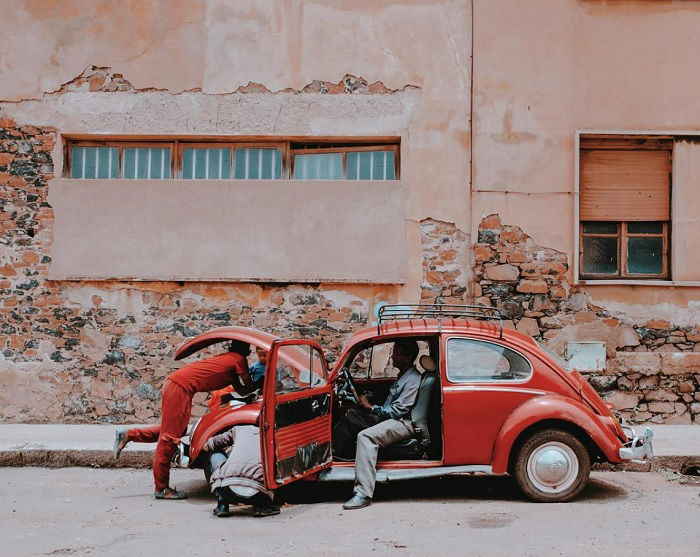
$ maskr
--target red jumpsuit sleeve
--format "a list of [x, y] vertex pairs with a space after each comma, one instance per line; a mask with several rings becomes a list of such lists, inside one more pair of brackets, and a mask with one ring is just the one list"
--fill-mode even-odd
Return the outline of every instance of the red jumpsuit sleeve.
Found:
[[237, 375], [244, 375], [249, 374], [248, 363], [245, 357], [239, 355], [239, 359], [234, 366], [234, 370]]

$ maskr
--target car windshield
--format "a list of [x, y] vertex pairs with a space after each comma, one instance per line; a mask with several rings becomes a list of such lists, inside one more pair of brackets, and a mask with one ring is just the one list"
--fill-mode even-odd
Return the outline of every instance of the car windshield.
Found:
[[573, 370], [572, 364], [557, 354], [549, 348], [540, 342], [536, 341], [540, 348], [544, 351], [564, 370], [569, 372]]

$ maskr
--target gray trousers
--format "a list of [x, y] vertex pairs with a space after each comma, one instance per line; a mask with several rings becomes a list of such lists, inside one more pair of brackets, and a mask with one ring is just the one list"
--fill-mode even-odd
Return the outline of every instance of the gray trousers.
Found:
[[414, 433], [412, 427], [409, 423], [392, 419], [388, 419], [361, 431], [357, 437], [357, 445], [355, 463], [355, 482], [354, 491], [371, 498], [374, 492], [376, 480], [376, 467], [379, 448], [388, 446], [412, 437]]

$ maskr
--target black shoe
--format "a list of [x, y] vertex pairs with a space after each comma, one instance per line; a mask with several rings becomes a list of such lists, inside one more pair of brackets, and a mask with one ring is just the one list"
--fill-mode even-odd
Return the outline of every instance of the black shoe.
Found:
[[280, 508], [274, 505], [269, 505], [265, 506], [253, 506], [253, 517], [263, 517], [272, 516], [280, 514]]
[[343, 508], [347, 510], [360, 509], [368, 506], [372, 504], [372, 499], [359, 493], [355, 492], [352, 498], [343, 505]]
[[214, 516], [219, 517], [228, 517], [233, 516], [229, 509], [229, 505], [225, 503], [219, 503], [213, 511]]

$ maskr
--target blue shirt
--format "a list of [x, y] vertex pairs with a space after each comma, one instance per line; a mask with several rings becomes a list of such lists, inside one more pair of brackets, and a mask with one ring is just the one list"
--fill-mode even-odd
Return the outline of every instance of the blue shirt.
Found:
[[413, 366], [397, 379], [391, 387], [386, 400], [381, 406], [375, 404], [370, 412], [383, 420], [392, 419], [399, 420], [407, 416], [415, 403], [422, 376]]
[[264, 377], [265, 369], [265, 363], [257, 362], [249, 366], [249, 371], [252, 381], [255, 382], [262, 379]]

